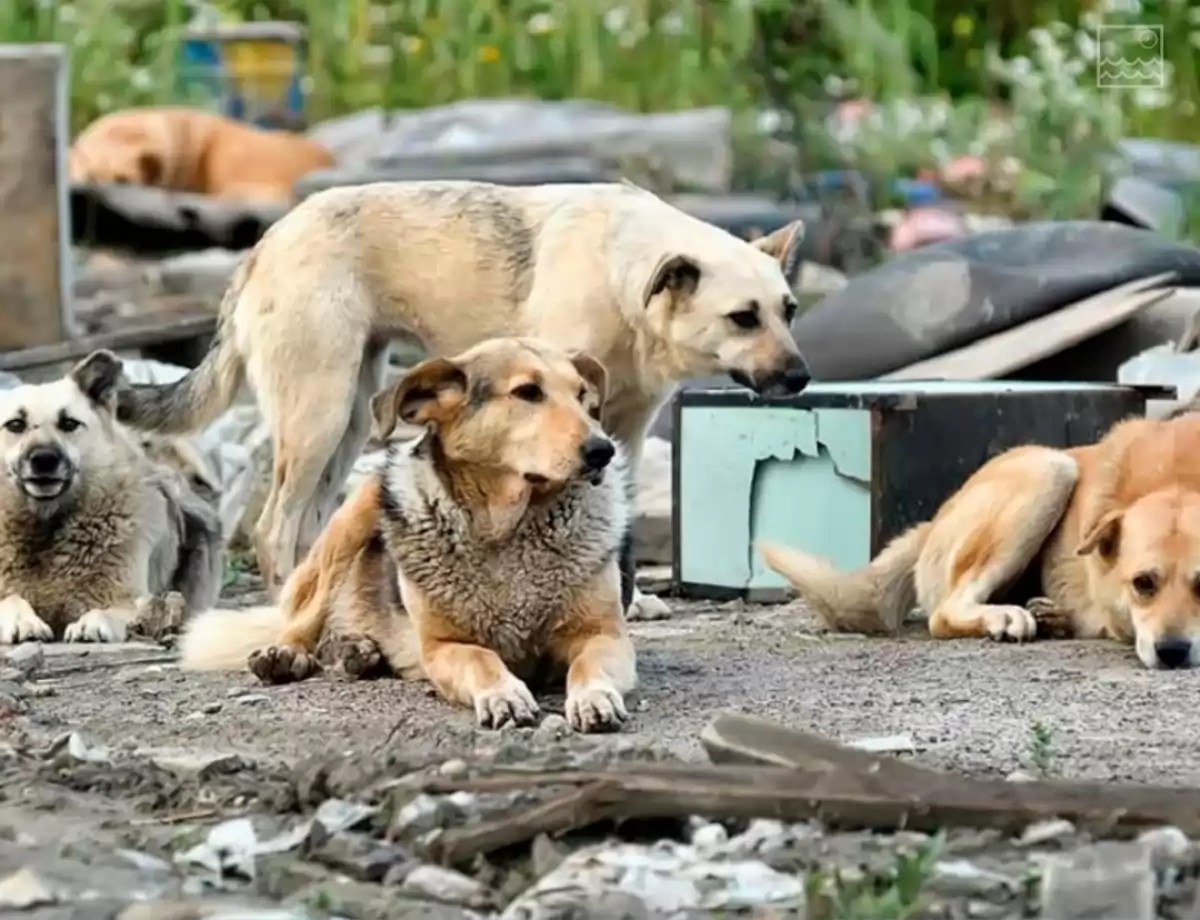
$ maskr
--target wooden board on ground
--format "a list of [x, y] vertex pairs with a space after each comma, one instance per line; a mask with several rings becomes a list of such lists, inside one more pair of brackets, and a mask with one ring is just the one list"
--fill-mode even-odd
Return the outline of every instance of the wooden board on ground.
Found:
[[67, 60], [61, 46], [45, 44], [17, 45], [0, 45], [0, 238], [5, 242], [0, 258], [0, 350], [45, 345], [64, 339], [68, 327], [66, 307], [71, 289], [71, 268], [65, 200], [67, 125]]
[[1176, 277], [1172, 271], [1129, 282], [1032, 320], [978, 340], [960, 348], [913, 364], [883, 376], [882, 379], [908, 380], [939, 379], [964, 380], [1000, 378], [1088, 339], [1125, 321], [1147, 307], [1171, 296], [1175, 289], [1164, 285]]

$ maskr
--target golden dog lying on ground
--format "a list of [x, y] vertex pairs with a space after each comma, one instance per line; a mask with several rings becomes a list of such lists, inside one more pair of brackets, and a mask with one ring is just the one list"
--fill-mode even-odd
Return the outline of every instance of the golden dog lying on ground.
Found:
[[842, 575], [820, 558], [768, 544], [759, 547], [768, 565], [789, 580], [818, 616], [834, 629], [868, 632], [894, 631], [914, 604], [927, 614], [930, 634], [936, 638], [978, 637], [1027, 640], [1039, 632], [1062, 637], [1107, 638], [1134, 643], [1139, 659], [1149, 668], [1186, 668], [1200, 662], [1200, 414], [1188, 414], [1166, 421], [1136, 419], [1119, 423], [1098, 444], [1066, 450], [1027, 445], [1008, 451], [985, 463], [940, 509], [931, 522], [920, 524], [891, 543], [863, 570]]
[[31, 640], [122, 642], [142, 600], [178, 590], [189, 607], [205, 609], [217, 600], [223, 572], [223, 547], [216, 508], [194, 490], [181, 455], [177, 464], [154, 462], [115, 419], [115, 393], [122, 365], [112, 353], [100, 351], [84, 359], [64, 379], [0, 391], [0, 439], [5, 475], [0, 487], [0, 644]]
[[[120, 418], [135, 428], [180, 434], [204, 426], [230, 405], [247, 377], [273, 435], [274, 463], [271, 488], [255, 534], [258, 564], [273, 596], [315, 540], [337, 505], [338, 492], [367, 440], [370, 398], [380, 387], [388, 342], [402, 335], [416, 336], [432, 354], [455, 354], [486, 338], [527, 334], [562, 349], [586, 351], [609, 368], [612, 390], [604, 410], [603, 426], [625, 447], [631, 468], [637, 471], [647, 426], [679, 380], [726, 371], [761, 392], [799, 392], [810, 379], [788, 327], [798, 306], [789, 285], [799, 271], [802, 224], [796, 222], [750, 244], [675, 208], [647, 191], [622, 184], [505, 187], [478, 182], [384, 182], [331, 189], [309, 197], [274, 225], [240, 267], [224, 300], [212, 349], [198, 368], [171, 385], [136, 385], [121, 394]], [[631, 543], [627, 539], [622, 561], [625, 600], [634, 601]], [[664, 606], [656, 597], [635, 602]]]
[[385, 468], [350, 496], [285, 587], [282, 607], [246, 611], [214, 610], [195, 619], [181, 641], [184, 669], [250, 669], [267, 682], [302, 679], [332, 660], [357, 677], [383, 666], [402, 676], [426, 675], [447, 700], [473, 707], [480, 725], [531, 724], [540, 712], [526, 681], [566, 671], [566, 718], [578, 731], [614, 730], [626, 717], [624, 697], [636, 684], [635, 652], [623, 618], [617, 553], [628, 522], [630, 481], [624, 456], [598, 423], [607, 387], [607, 372], [597, 360], [581, 352], [568, 355], [529, 338], [485, 340], [453, 359], [429, 359], [371, 401], [376, 437], [388, 437], [399, 421], [428, 427], [416, 440], [389, 442]]
[[334, 166], [333, 156], [323, 146], [301, 135], [285, 131], [264, 130], [210, 112], [180, 107], [126, 109], [100, 117], [79, 134], [69, 151], [69, 173], [72, 183], [128, 184], [201, 194], [228, 200], [289, 204], [293, 199], [292, 185], [309, 172]]

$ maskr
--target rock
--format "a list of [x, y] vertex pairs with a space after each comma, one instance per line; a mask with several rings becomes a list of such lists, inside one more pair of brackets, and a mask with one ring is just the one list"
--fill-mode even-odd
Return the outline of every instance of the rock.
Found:
[[1007, 876], [983, 869], [968, 860], [954, 860], [936, 862], [930, 887], [942, 895], [960, 897], [992, 897], [998, 894], [1004, 894], [1017, 890], [1018, 881]]
[[58, 898], [46, 881], [28, 867], [17, 870], [0, 881], [0, 908], [27, 910], [37, 907], [56, 903]]
[[405, 892], [435, 899], [443, 902], [471, 907], [483, 907], [491, 901], [490, 894], [486, 888], [475, 880], [456, 871], [429, 864], [417, 866], [408, 873], [400, 887]]
[[448, 826], [460, 821], [466, 816], [463, 807], [446, 798], [435, 798], [427, 794], [422, 793], [415, 796], [396, 812], [389, 827], [388, 834], [389, 839], [412, 839], [431, 830]]
[[1141, 844], [1105, 841], [1081, 849], [1071, 854], [1046, 860], [1041, 883], [1041, 917], [1045, 920], [1084, 920], [1088, 918], [1110, 917], [1125, 920], [1155, 920], [1155, 881], [1149, 849]]
[[402, 848], [375, 840], [365, 834], [336, 833], [325, 837], [320, 843], [309, 848], [308, 858], [361, 882], [382, 882], [395, 867], [413, 863], [412, 857]]
[[691, 843], [699, 852], [710, 852], [717, 849], [727, 842], [728, 834], [724, 827], [720, 824], [708, 822], [701, 822], [691, 833]]
[[554, 870], [561, 863], [568, 853], [566, 849], [558, 844], [545, 834], [539, 834], [534, 838], [531, 848], [531, 866], [534, 876], [539, 878]]
[[1032, 824], [1027, 827], [1017, 842], [1018, 846], [1029, 847], [1062, 840], [1075, 834], [1076, 827], [1069, 821], [1061, 819], [1051, 819]]
[[23, 679], [29, 679], [44, 667], [45, 654], [41, 643], [29, 641], [20, 644], [10, 649], [3, 657], [3, 664], [19, 671]]
[[1155, 868], [1160, 869], [1181, 863], [1188, 857], [1191, 851], [1191, 842], [1183, 831], [1173, 826], [1164, 826], [1146, 831], [1137, 837], [1137, 842], [1148, 849], [1151, 861]]
[[571, 729], [565, 717], [552, 713], [545, 716], [534, 732], [534, 739], [539, 742], [547, 742], [571, 736]]

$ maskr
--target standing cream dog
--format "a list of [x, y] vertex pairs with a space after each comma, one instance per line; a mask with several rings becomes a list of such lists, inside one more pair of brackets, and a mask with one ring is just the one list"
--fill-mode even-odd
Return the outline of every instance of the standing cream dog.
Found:
[[[506, 187], [472, 181], [382, 183], [334, 188], [310, 197], [273, 226], [239, 268], [225, 300], [213, 348], [198, 369], [171, 385], [136, 385], [120, 394], [120, 419], [137, 428], [178, 433], [205, 425], [231, 403], [248, 377], [274, 438], [273, 482], [256, 533], [259, 566], [275, 592], [315, 540], [334, 510], [339, 488], [368, 437], [371, 397], [380, 387], [388, 340], [412, 334], [433, 354], [456, 354], [489, 337], [532, 335], [560, 349], [587, 351], [609, 368], [612, 387], [602, 420], [606, 430], [624, 444], [633, 470], [638, 468], [646, 427], [677, 383], [685, 378], [723, 372], [763, 393], [795, 393], [808, 384], [809, 372], [788, 329], [796, 308], [790, 281], [798, 270], [803, 225], [797, 222], [751, 244], [679, 210], [649, 192], [624, 183]], [[632, 599], [632, 554], [628, 537], [622, 555], [623, 597]]]

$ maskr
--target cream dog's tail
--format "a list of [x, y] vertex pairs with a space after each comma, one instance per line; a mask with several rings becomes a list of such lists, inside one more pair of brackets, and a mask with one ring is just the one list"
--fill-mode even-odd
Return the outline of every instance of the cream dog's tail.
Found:
[[762, 542], [758, 543], [758, 549], [767, 565], [788, 580], [817, 617], [831, 630], [872, 634], [896, 633], [916, 600], [913, 572], [931, 525], [923, 522], [893, 540], [867, 567], [851, 573], [838, 572], [827, 560], [798, 551]]
[[180, 641], [181, 669], [191, 671], [242, 671], [247, 669], [247, 659], [253, 651], [277, 643], [285, 627], [284, 615], [279, 607], [258, 607], [243, 609], [212, 609], [195, 616], [186, 627]]

